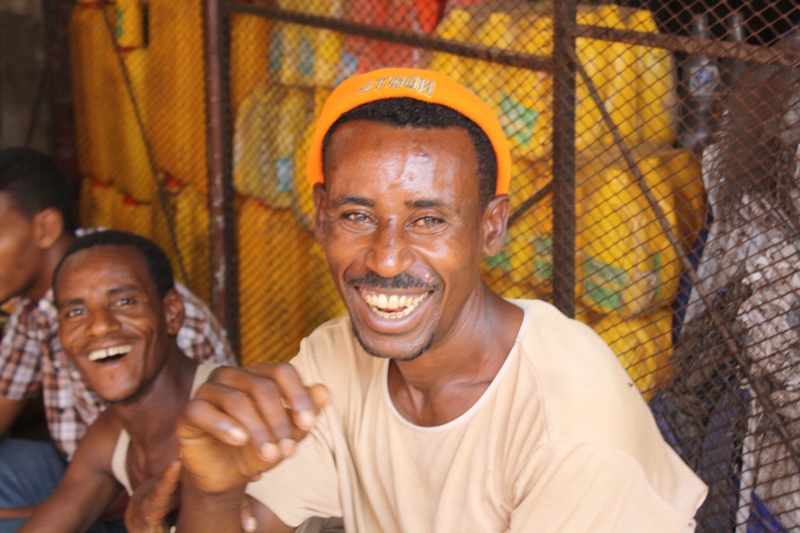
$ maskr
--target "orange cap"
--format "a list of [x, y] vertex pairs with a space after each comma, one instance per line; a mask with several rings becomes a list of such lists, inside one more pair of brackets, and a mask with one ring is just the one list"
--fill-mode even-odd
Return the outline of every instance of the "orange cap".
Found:
[[511, 168], [511, 157], [507, 138], [498, 118], [489, 105], [465, 87], [444, 74], [436, 71], [408, 68], [386, 68], [354, 76], [344, 81], [332, 92], [321, 113], [312, 137], [307, 166], [307, 178], [312, 185], [323, 182], [322, 146], [325, 135], [331, 126], [344, 114], [363, 104], [379, 100], [404, 97], [446, 106], [458, 112], [473, 121], [487, 136], [494, 150], [497, 166], [496, 194], [506, 194], [509, 185]]

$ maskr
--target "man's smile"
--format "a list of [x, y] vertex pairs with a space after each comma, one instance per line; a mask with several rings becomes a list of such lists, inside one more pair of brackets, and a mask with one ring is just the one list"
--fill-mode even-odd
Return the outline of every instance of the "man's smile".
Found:
[[394, 319], [398, 319], [406, 317], [418, 307], [422, 301], [426, 299], [431, 292], [397, 295], [371, 291], [365, 288], [360, 288], [359, 293], [370, 308], [375, 314], [383, 318]]
[[119, 356], [123, 356], [133, 350], [133, 344], [118, 344], [118, 345], [92, 350], [88, 355], [89, 361], [96, 362], [105, 361]]

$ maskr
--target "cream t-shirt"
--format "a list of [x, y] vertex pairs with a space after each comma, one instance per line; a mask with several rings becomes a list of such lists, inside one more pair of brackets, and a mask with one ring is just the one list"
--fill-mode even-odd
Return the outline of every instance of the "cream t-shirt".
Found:
[[247, 492], [272, 510], [284, 523], [295, 527], [311, 516], [342, 516], [347, 532], [509, 532], [566, 533], [575, 532], [648, 533], [693, 531], [693, 515], [705, 497], [707, 488], [663, 440], [647, 406], [612, 352], [590, 328], [567, 318], [550, 305], [539, 301], [513, 300], [526, 314], [513, 348], [495, 379], [478, 401], [464, 415], [439, 427], [420, 427], [406, 421], [393, 406], [387, 388], [388, 361], [367, 355], [353, 336], [348, 316], [324, 324], [302, 342], [299, 355], [292, 361], [306, 383], [325, 383], [331, 395], [311, 434], [299, 444], [297, 453], [248, 486]]

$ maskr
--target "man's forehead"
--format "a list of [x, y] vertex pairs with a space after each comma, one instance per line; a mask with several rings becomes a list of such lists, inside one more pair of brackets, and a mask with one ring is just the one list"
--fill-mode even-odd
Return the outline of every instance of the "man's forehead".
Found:
[[114, 245], [100, 245], [81, 250], [67, 257], [56, 282], [60, 284], [78, 277], [89, 275], [93, 276], [87, 283], [98, 282], [106, 278], [112, 279], [121, 278], [136, 280], [133, 284], [140, 286], [149, 280], [146, 262], [141, 253], [135, 247]]
[[423, 128], [385, 124], [377, 121], [355, 120], [342, 125], [334, 132], [326, 158], [325, 172], [326, 178], [325, 188], [329, 194], [329, 200], [337, 204], [371, 205], [381, 200], [381, 195], [398, 193], [408, 206], [432, 206], [462, 202], [463, 198], [456, 202], [454, 197], [463, 193], [478, 195], [477, 156], [468, 131], [458, 127], [436, 128]]

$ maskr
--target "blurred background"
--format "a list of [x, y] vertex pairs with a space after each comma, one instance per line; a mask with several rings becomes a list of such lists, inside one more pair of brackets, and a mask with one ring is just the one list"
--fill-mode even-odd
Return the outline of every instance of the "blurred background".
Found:
[[[505, 249], [484, 262], [485, 282], [508, 298], [543, 298], [596, 330], [611, 346], [647, 400], [666, 439], [712, 488], [699, 516], [698, 531], [749, 533], [800, 530], [800, 163], [800, 7], [792, 0], [694, 0], [605, 2], [482, 0], [0, 0], [0, 146], [29, 145], [53, 156], [72, 180], [82, 227], [103, 226], [131, 231], [155, 240], [169, 253], [178, 278], [207, 301], [223, 322], [243, 364], [290, 359], [303, 337], [323, 322], [345, 312], [329, 274], [322, 248], [313, 240], [313, 207], [304, 169], [314, 121], [331, 90], [349, 75], [387, 66], [418, 66], [445, 72], [486, 100], [500, 117], [512, 147], [511, 217]], [[419, 83], [413, 78], [386, 83]]]

